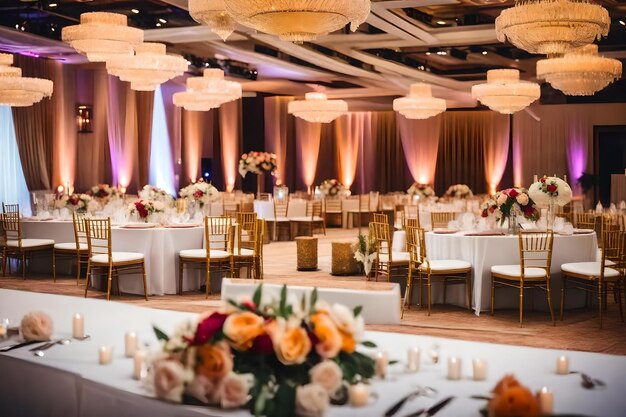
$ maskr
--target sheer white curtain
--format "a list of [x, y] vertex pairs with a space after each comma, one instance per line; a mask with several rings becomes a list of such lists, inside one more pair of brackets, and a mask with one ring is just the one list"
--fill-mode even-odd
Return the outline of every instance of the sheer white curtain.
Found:
[[0, 200], [5, 203], [10, 204], [19, 203], [23, 215], [31, 215], [30, 198], [23, 171], [17, 145], [12, 113], [10, 106], [0, 106], [0, 149], [3, 149], [0, 153]]
[[[152, 126], [150, 156], [149, 183], [168, 192], [173, 195], [176, 195], [174, 170], [172, 154], [170, 146], [170, 140], [168, 128], [166, 120], [166, 113], [160, 86], [155, 90]], [[143, 187], [139, 183], [137, 187]]]

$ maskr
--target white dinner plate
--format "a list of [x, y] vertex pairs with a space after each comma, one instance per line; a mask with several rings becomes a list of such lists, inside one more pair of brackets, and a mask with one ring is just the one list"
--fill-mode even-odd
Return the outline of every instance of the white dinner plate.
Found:
[[202, 225], [200, 224], [189, 224], [183, 223], [181, 224], [172, 224], [164, 225], [165, 228], [182, 229], [199, 227]]
[[157, 227], [159, 225], [156, 223], [129, 223], [120, 227], [123, 227], [121, 228], [134, 229], [149, 229]]

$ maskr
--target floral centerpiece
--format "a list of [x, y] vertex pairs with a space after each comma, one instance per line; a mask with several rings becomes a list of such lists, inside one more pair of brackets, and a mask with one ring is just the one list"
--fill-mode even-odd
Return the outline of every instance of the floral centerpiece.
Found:
[[468, 185], [462, 184], [455, 184], [450, 186], [447, 190], [445, 194], [446, 197], [455, 198], [469, 198], [473, 196], [473, 192], [471, 190]]
[[119, 191], [114, 187], [112, 187], [108, 184], [99, 184], [92, 187], [87, 193], [88, 194], [93, 197], [102, 200], [107, 200], [113, 197], [117, 197], [119, 195]]
[[173, 196], [166, 191], [160, 188], [149, 185], [145, 185], [139, 193], [139, 197], [144, 200], [158, 201], [162, 202], [169, 206], [173, 201]]
[[53, 322], [49, 315], [40, 311], [34, 311], [25, 315], [22, 319], [20, 325], [20, 333], [25, 341], [50, 341], [53, 331]]
[[205, 182], [202, 178], [200, 180], [185, 187], [179, 190], [179, 196], [190, 202], [198, 203], [202, 207], [206, 204], [219, 199], [219, 190], [210, 183]]
[[128, 210], [131, 215], [138, 215], [141, 220], [147, 221], [149, 216], [158, 213], [164, 213], [165, 209], [165, 204], [160, 201], [140, 200], [129, 204], [128, 206]]
[[542, 415], [552, 414], [552, 410], [542, 410], [540, 401], [538, 400], [539, 394], [533, 395], [532, 391], [523, 385], [512, 375], [505, 375], [497, 384], [492, 391], [492, 396], [487, 405], [485, 414], [491, 417], [508, 417], [512, 416], [523, 417], [539, 417]]
[[423, 198], [434, 197], [435, 193], [433, 189], [430, 185], [426, 184], [421, 184], [417, 182], [414, 182], [407, 191], [407, 194], [419, 199]]
[[557, 177], [551, 177], [543, 176], [540, 180], [532, 184], [529, 189], [529, 194], [537, 204], [549, 207], [548, 208], [547, 224], [548, 228], [552, 228], [554, 223], [556, 213], [555, 206], [564, 206], [570, 202], [572, 198], [572, 191], [570, 186], [563, 180]]
[[55, 208], [59, 209], [66, 208], [72, 211], [83, 213], [83, 212], [87, 212], [91, 213], [95, 211], [99, 208], [99, 204], [88, 194], [73, 194], [69, 195], [65, 194], [61, 194], [55, 201]]
[[338, 195], [343, 192], [345, 188], [342, 183], [335, 179], [326, 179], [319, 185], [319, 189], [321, 193], [325, 196], [334, 197]]
[[365, 236], [359, 233], [358, 241], [354, 255], [355, 259], [363, 264], [366, 276], [369, 276], [373, 263], [376, 258], [377, 254], [377, 243], [375, 239], [369, 236]]
[[276, 154], [267, 152], [252, 151], [252, 152], [242, 154], [239, 162], [239, 166], [238, 170], [241, 176], [245, 177], [249, 172], [257, 175], [268, 172], [273, 174], [277, 168]]
[[262, 305], [262, 286], [258, 286], [252, 299], [236, 302], [230, 299], [225, 310], [200, 318], [199, 324], [186, 323], [171, 338], [155, 327], [156, 336], [163, 342], [163, 352], [153, 360], [148, 382], [152, 381], [157, 398], [177, 403], [200, 404], [225, 408], [245, 408], [256, 416], [280, 417], [295, 416], [322, 416], [332, 401], [346, 402], [346, 385], [367, 380], [375, 374], [373, 359], [356, 351], [357, 344], [373, 347], [372, 343], [362, 341], [364, 324], [360, 307], [353, 311], [337, 303], [331, 307], [317, 300], [317, 290], [314, 290], [308, 304], [304, 296], [300, 303], [287, 303], [287, 290], [284, 286], [279, 300]]
[[531, 221], [538, 221], [540, 214], [536, 207], [535, 202], [530, 198], [526, 189], [520, 188], [509, 188], [496, 193], [492, 199], [483, 204], [482, 217], [488, 217], [492, 213], [502, 226], [507, 218], [512, 232], [517, 226], [515, 219], [518, 215], [522, 215], [527, 219]]

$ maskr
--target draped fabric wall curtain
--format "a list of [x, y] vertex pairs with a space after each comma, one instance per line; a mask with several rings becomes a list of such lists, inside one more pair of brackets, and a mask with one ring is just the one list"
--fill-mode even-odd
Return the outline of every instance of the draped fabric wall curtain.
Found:
[[423, 184], [434, 184], [437, 158], [443, 115], [438, 115], [425, 120], [413, 119], [408, 119], [398, 113], [396, 117], [400, 132], [402, 144], [406, 161], [414, 181]]
[[[287, 113], [288, 106], [289, 102], [293, 101], [295, 97], [282, 96], [268, 97], [264, 99], [265, 145], [267, 151], [275, 153], [277, 161], [277, 169], [275, 175], [275, 179], [289, 186], [294, 183], [293, 179], [288, 173], [288, 165], [293, 165], [293, 159], [288, 157], [291, 152], [290, 145], [293, 141], [295, 134], [295, 118]], [[293, 168], [290, 171], [296, 172]], [[251, 151], [256, 149], [250, 149]]]
[[319, 156], [321, 136], [322, 123], [310, 123], [300, 118], [296, 118], [296, 144], [297, 154], [296, 163], [299, 168], [297, 177], [298, 177], [297, 185], [299, 189], [311, 190], [314, 184], [317, 168]]

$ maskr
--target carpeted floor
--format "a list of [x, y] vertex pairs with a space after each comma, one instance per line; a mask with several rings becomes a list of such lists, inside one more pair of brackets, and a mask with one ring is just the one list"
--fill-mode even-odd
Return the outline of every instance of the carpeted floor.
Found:
[[[600, 330], [596, 310], [566, 310], [565, 320], [553, 326], [547, 313], [525, 310], [524, 328], [518, 328], [518, 310], [497, 310], [494, 318], [487, 314], [475, 315], [462, 308], [446, 305], [435, 305], [430, 317], [416, 306], [407, 311], [400, 325], [384, 325], [368, 326], [368, 329], [487, 342], [569, 350], [576, 350], [626, 355], [626, 325], [620, 319], [617, 306], [611, 300], [605, 315], [604, 329]], [[355, 281], [365, 281], [365, 277], [336, 277], [330, 275], [331, 240], [355, 238], [358, 233], [356, 229], [351, 230], [329, 229], [326, 236], [320, 235], [318, 248], [319, 270], [312, 272], [296, 272], [295, 242], [274, 242], [265, 246], [265, 278], [278, 279], [290, 282], [312, 281], [344, 287]], [[154, 308], [194, 312], [202, 312], [218, 308], [221, 304], [218, 295], [211, 295], [208, 300], [200, 292], [177, 295], [153, 296], [146, 302], [142, 297], [131, 295], [113, 296], [113, 302], [122, 302]], [[31, 276], [24, 281], [20, 278], [8, 276], [0, 279], [0, 288], [5, 288], [77, 296], [83, 296], [84, 286], [77, 286], [73, 277], [61, 277], [55, 284], [49, 276]], [[91, 290], [88, 297], [105, 298], [103, 294]]]

